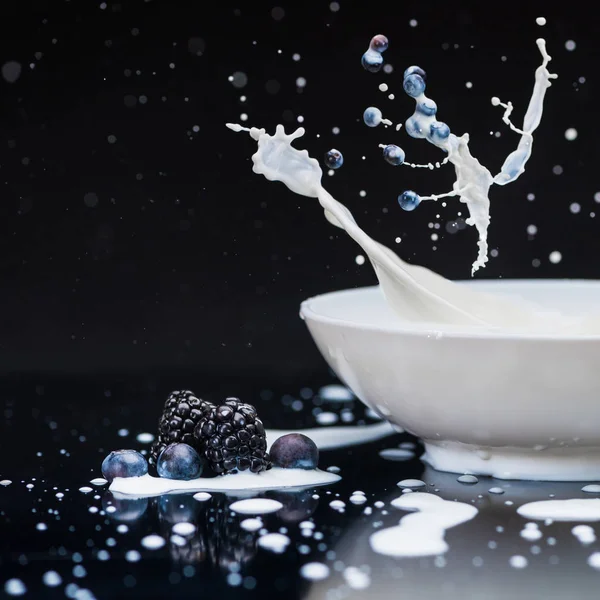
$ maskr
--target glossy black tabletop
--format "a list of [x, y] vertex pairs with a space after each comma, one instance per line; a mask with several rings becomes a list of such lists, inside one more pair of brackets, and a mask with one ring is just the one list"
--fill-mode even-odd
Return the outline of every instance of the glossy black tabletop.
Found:
[[[256, 545], [261, 532], [249, 532], [239, 526], [244, 515], [232, 515], [229, 506], [237, 497], [214, 493], [208, 502], [194, 501], [192, 493], [140, 499], [115, 498], [106, 486], [91, 486], [90, 480], [100, 475], [101, 459], [111, 450], [124, 447], [147, 449], [148, 445], [135, 439], [141, 433], [154, 432], [161, 405], [171, 388], [189, 387], [208, 400], [234, 394], [255, 403], [268, 426], [283, 428], [315, 427], [319, 411], [333, 412], [340, 418], [337, 426], [353, 427], [374, 422], [359, 401], [326, 402], [318, 394], [319, 388], [334, 379], [316, 374], [313, 381], [242, 379], [216, 382], [204, 376], [160, 375], [116, 377], [9, 377], [3, 382], [0, 479], [13, 482], [0, 488], [0, 525], [2, 541], [0, 590], [7, 594], [24, 589], [27, 598], [321, 598], [402, 597], [467, 599], [596, 597], [600, 573], [587, 565], [587, 557], [599, 548], [597, 542], [584, 546], [571, 532], [574, 523], [540, 524], [541, 540], [528, 541], [519, 535], [527, 521], [516, 513], [518, 505], [535, 499], [585, 497], [581, 483], [506, 482], [482, 478], [474, 485], [459, 484], [456, 475], [436, 472], [418, 460], [392, 461], [382, 458], [380, 450], [416, 441], [407, 434], [396, 434], [369, 444], [320, 452], [320, 468], [339, 467], [342, 481], [323, 488], [245, 494], [277, 499], [284, 505], [279, 512], [262, 517], [268, 532], [284, 532], [292, 541], [281, 555]], [[446, 499], [472, 503], [480, 510], [475, 519], [447, 531], [448, 552], [440, 556], [396, 559], [375, 554], [368, 541], [375, 529], [396, 524], [405, 513], [389, 505], [400, 493], [397, 482], [406, 478], [423, 478], [429, 491]], [[308, 581], [299, 570], [310, 561], [327, 565], [330, 574], [322, 581]], [[367, 589], [353, 589], [344, 573], [352, 566], [369, 575]], [[183, 543], [171, 535], [174, 523], [194, 522], [197, 531]], [[140, 539], [154, 532], [167, 542], [158, 550], [144, 549]], [[357, 506], [348, 501], [353, 490], [364, 491], [367, 503]], [[518, 570], [510, 564], [513, 555], [527, 558], [527, 566]], [[306, 537], [298, 523], [314, 521], [313, 535]], [[335, 511], [329, 503], [338, 498], [347, 504], [343, 512]], [[487, 490], [500, 485], [506, 493], [496, 496]], [[78, 491], [86, 485], [95, 489], [91, 494]]]

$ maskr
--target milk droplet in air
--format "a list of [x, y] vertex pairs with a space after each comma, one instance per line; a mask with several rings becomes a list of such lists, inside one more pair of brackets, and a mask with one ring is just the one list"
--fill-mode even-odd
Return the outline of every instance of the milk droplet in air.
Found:
[[576, 139], [578, 137], [578, 133], [576, 129], [574, 128], [568, 128], [565, 132], [565, 137], [568, 141], [572, 141]]
[[565, 47], [567, 51], [573, 51], [576, 47], [576, 45], [575, 41], [571, 40], [569, 40], [565, 43]]
[[550, 262], [553, 264], [557, 264], [561, 262], [562, 258], [562, 254], [558, 251], [554, 251], [550, 253], [549, 258]]
[[364, 264], [365, 262], [365, 258], [364, 256], [359, 254], [359, 255], [356, 256], [355, 260], [356, 264], [360, 266]]
[[542, 17], [538, 17], [537, 19], [536, 17], [536, 23], [537, 25], [542, 26], [546, 25], [547, 21], [546, 18]]

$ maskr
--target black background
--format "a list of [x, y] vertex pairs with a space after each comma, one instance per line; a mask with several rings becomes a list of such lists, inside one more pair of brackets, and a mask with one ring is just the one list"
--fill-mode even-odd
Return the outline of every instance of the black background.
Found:
[[[450, 278], [468, 278], [477, 238], [471, 227], [452, 235], [444, 229], [462, 207], [453, 201], [444, 209], [430, 202], [409, 215], [397, 207], [396, 196], [407, 187], [426, 194], [450, 190], [452, 169], [432, 173], [391, 167], [382, 161], [376, 145], [383, 141], [401, 144], [412, 162], [439, 161], [437, 149], [402, 132], [367, 129], [360, 119], [365, 106], [376, 104], [395, 122], [403, 122], [414, 108], [401, 89], [401, 71], [415, 63], [428, 71], [428, 94], [438, 102], [439, 116], [457, 133], [470, 132], [472, 151], [494, 174], [518, 140], [488, 101], [493, 94], [514, 102], [516, 123], [522, 120], [540, 58], [534, 39], [544, 34], [559, 78], [548, 92], [545, 113], [526, 172], [514, 185], [492, 189], [491, 245], [499, 254], [478, 277], [597, 277], [599, 252], [594, 195], [599, 190], [596, 103], [599, 98], [597, 24], [584, 4], [460, 2], [370, 2], [342, 0], [336, 13], [327, 1], [219, 2], [159, 0], [93, 1], [3, 1], [0, 10], [0, 64], [16, 60], [23, 68], [16, 82], [0, 81], [0, 363], [4, 371], [119, 372], [176, 369], [224, 373], [301, 374], [325, 369], [297, 313], [300, 300], [318, 293], [376, 282], [369, 266], [354, 263], [360, 248], [325, 221], [316, 201], [298, 196], [250, 172], [254, 142], [224, 128], [247, 112], [249, 124], [272, 129], [279, 121], [292, 128], [301, 114], [308, 133], [299, 145], [320, 159], [331, 146], [343, 151], [346, 165], [324, 184], [352, 209], [365, 229], [406, 259], [428, 266]], [[360, 57], [377, 32], [391, 38], [385, 58], [396, 68], [392, 74], [371, 75], [360, 67]], [[238, 70], [248, 75], [248, 85], [237, 90], [227, 78]], [[398, 97], [391, 103], [376, 87], [385, 80]], [[429, 222], [440, 222], [440, 240], [432, 242]], [[547, 258], [552, 250], [561, 250], [564, 259], [555, 266]], [[566, 141], [564, 131], [573, 126], [580, 132], [576, 141]], [[534, 23], [539, 14], [549, 18], [544, 29]], [[277, 94], [266, 91], [271, 79], [280, 85]], [[525, 228], [536, 224], [539, 233], [531, 239]], [[579, 215], [569, 212], [572, 201], [582, 205]], [[283, 7], [283, 18], [273, 18], [273, 7]], [[297, 90], [296, 78], [307, 78], [306, 88]], [[567, 39], [576, 41], [575, 51], [565, 49]]]

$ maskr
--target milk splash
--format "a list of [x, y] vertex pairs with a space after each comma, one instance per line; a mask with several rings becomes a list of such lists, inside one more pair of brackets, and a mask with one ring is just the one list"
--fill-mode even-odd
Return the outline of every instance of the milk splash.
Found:
[[[545, 93], [557, 75], [549, 72], [547, 66], [551, 59], [546, 50], [545, 40], [540, 38], [536, 42], [542, 56], [543, 61], [536, 71], [534, 88], [522, 129], [515, 126], [510, 119], [513, 108], [512, 102], [504, 103], [497, 97], [492, 98], [492, 105], [504, 107], [503, 121], [514, 131], [522, 136], [517, 148], [506, 158], [500, 172], [495, 177], [471, 154], [468, 145], [470, 135], [466, 133], [459, 137], [450, 132], [449, 126], [437, 119], [437, 104], [425, 95], [425, 72], [417, 66], [410, 67], [404, 73], [404, 88], [407, 94], [415, 99], [415, 111], [405, 124], [405, 129], [411, 137], [425, 139], [448, 154], [442, 163], [451, 162], [455, 169], [456, 179], [451, 192], [421, 197], [411, 191], [405, 192], [410, 202], [404, 208], [412, 211], [421, 200], [436, 200], [447, 197], [458, 196], [461, 202], [467, 204], [470, 216], [465, 223], [476, 227], [479, 235], [477, 260], [472, 264], [472, 274], [488, 262], [487, 233], [490, 221], [490, 208], [489, 191], [492, 184], [505, 185], [515, 180], [525, 171], [525, 165], [531, 156], [533, 141], [533, 133], [541, 121]], [[433, 168], [433, 165], [416, 165], [402, 161], [402, 165]], [[394, 146], [403, 156], [404, 151]]]
[[[387, 302], [402, 319], [426, 321], [446, 324], [545, 330], [560, 327], [554, 314], [546, 313], [517, 299], [509, 299], [476, 291], [454, 283], [423, 267], [409, 265], [400, 259], [393, 251], [372, 239], [358, 225], [349, 210], [329, 194], [321, 185], [322, 171], [317, 160], [310, 157], [307, 151], [294, 148], [291, 143], [305, 135], [302, 127], [287, 135], [282, 125], [278, 125], [273, 136], [255, 127], [248, 128], [228, 122], [227, 127], [236, 132], [246, 131], [258, 144], [258, 150], [252, 157], [254, 173], [264, 175], [269, 181], [280, 181], [297, 194], [318, 199], [329, 222], [342, 229], [360, 245], [369, 258], [374, 268]], [[446, 150], [457, 171], [457, 182], [449, 195], [459, 195], [469, 206], [471, 217], [481, 232], [486, 232], [489, 221], [489, 203], [487, 192], [492, 183], [504, 184], [515, 179], [522, 171], [531, 151], [532, 132], [540, 122], [545, 91], [554, 76], [547, 71], [546, 66], [550, 58], [546, 53], [544, 40], [537, 40], [544, 59], [543, 64], [537, 69], [534, 90], [526, 116], [520, 146], [507, 159], [500, 174], [495, 178], [469, 153], [467, 133], [459, 138], [450, 133], [445, 141], [435, 141], [436, 145]], [[512, 106], [508, 102], [504, 118], [508, 123]], [[485, 238], [481, 238], [480, 248], [485, 248]]]

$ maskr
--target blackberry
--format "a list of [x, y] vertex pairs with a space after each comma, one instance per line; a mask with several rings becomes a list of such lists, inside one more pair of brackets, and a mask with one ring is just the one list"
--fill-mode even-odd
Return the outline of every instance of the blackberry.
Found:
[[151, 448], [149, 460], [150, 464], [156, 466], [159, 454], [171, 443], [184, 443], [196, 448], [197, 444], [193, 434], [194, 429], [206, 411], [213, 408], [212, 404], [196, 397], [192, 391], [174, 391], [168, 397], [158, 424], [158, 436]]
[[193, 431], [197, 441], [196, 447], [200, 446], [209, 465], [214, 472], [218, 474], [249, 470], [256, 473], [272, 468], [270, 458], [266, 450], [267, 446], [264, 425], [257, 415], [256, 409], [250, 405], [242, 402], [237, 398], [227, 398], [223, 404], [210, 408], [202, 417]]

